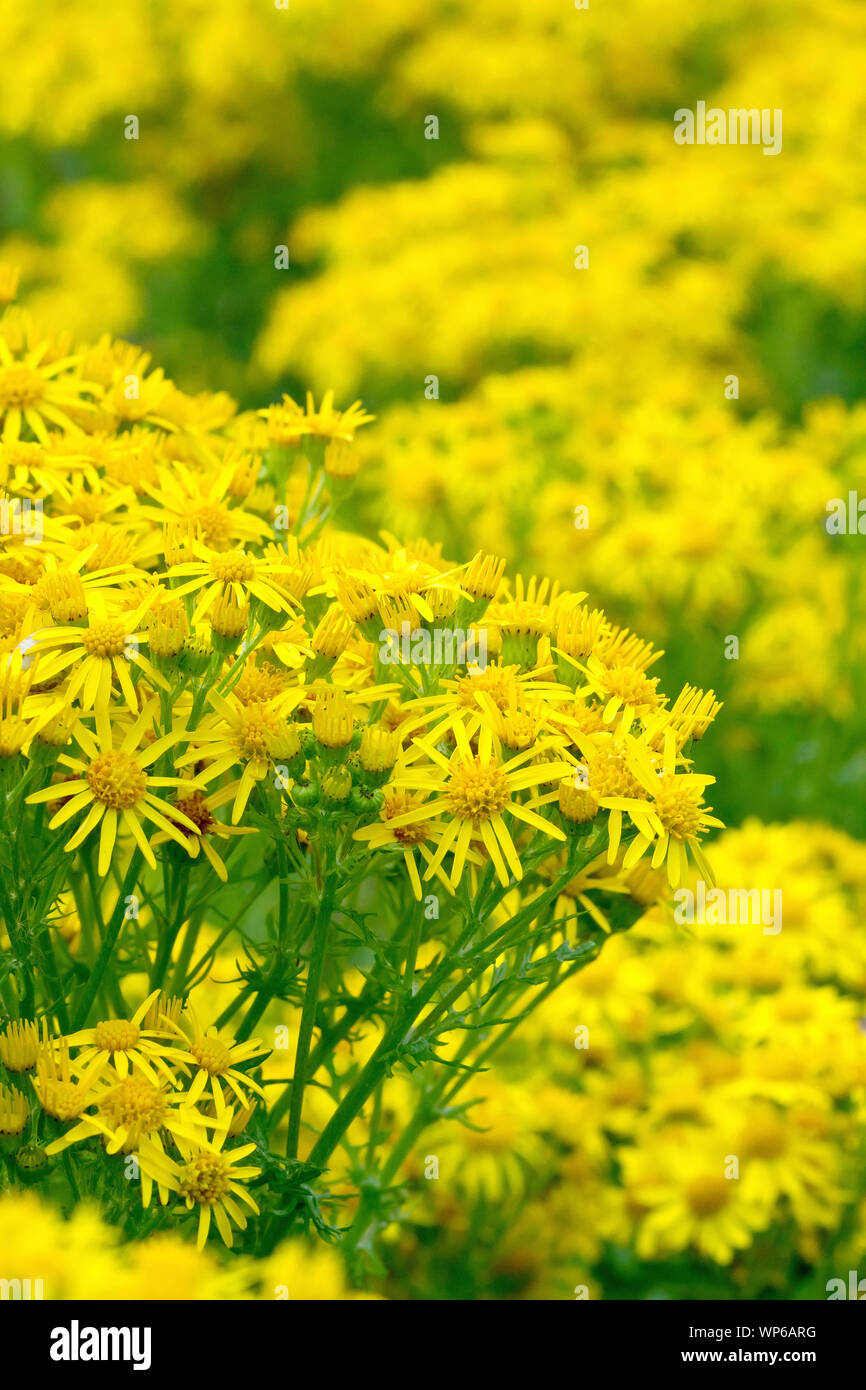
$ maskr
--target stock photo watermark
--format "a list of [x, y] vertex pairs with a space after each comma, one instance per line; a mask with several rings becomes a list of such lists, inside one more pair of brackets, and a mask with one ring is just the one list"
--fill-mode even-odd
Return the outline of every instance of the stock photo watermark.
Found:
[[445, 628], [412, 628], [408, 622], [402, 622], [400, 632], [391, 628], [383, 629], [379, 635], [379, 661], [385, 665], [431, 665], [444, 666], [470, 664], [484, 670], [487, 665], [487, 634], [485, 630], [468, 630]]
[[783, 113], [781, 109], [733, 108], [727, 110], [711, 106], [708, 110], [706, 101], [698, 100], [695, 110], [680, 107], [674, 114], [674, 141], [681, 145], [761, 145], [765, 156], [777, 156], [782, 150], [782, 135]]
[[43, 499], [15, 498], [1, 498], [0, 503], [0, 535], [22, 537], [25, 545], [41, 544], [43, 537]]
[[674, 893], [674, 919], [679, 924], [718, 925], [762, 925], [764, 935], [776, 935], [782, 930], [782, 889], [734, 889], [708, 888], [704, 880], [698, 880], [694, 890], [683, 887]]

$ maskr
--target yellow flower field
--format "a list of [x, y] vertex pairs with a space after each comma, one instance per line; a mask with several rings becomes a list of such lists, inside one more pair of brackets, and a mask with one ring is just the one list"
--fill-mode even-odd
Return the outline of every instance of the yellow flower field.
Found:
[[865, 10], [854, 0], [587, 4], [547, 0], [371, 0], [353, 16], [335, 2], [75, 0], [3, 11], [0, 193], [0, 1279], [27, 1297], [66, 1300], [812, 1300], [866, 1260], [866, 937], [866, 589], [866, 263]]

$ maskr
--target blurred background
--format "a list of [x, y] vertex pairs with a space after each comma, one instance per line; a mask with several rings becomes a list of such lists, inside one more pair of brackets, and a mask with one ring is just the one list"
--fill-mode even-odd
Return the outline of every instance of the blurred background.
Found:
[[[660, 685], [674, 694], [687, 678], [713, 688], [726, 705], [701, 754], [701, 768], [718, 776], [710, 801], [729, 827], [716, 854], [736, 885], [785, 887], [785, 928], [778, 938], [697, 927], [672, 985], [670, 928], [655, 922], [579, 978], [596, 1000], [605, 1041], [576, 1079], [574, 1049], [543, 1069], [553, 1092], [548, 1116], [520, 1116], [542, 1045], [496, 1081], [516, 1135], [545, 1135], [554, 1177], [540, 1181], [536, 1150], [509, 1171], [519, 1140], [504, 1141], [494, 1186], [474, 1185], [449, 1230], [394, 1255], [396, 1288], [425, 1296], [560, 1295], [576, 1268], [606, 1296], [674, 1296], [700, 1275], [714, 1296], [811, 1296], [827, 1271], [862, 1248], [863, 1007], [866, 804], [866, 605], [862, 535], [827, 533], [828, 503], [866, 493], [866, 12], [860, 0], [619, 1], [577, 10], [566, 0], [373, 0], [351, 10], [337, 0], [175, 0], [70, 0], [0, 12], [5, 94], [0, 105], [0, 259], [22, 266], [23, 300], [41, 323], [91, 341], [108, 332], [143, 345], [184, 390], [227, 389], [243, 407], [331, 387], [343, 407], [359, 395], [378, 420], [358, 441], [365, 457], [356, 526], [441, 543], [444, 555], [462, 561], [480, 547], [509, 556], [511, 571], [552, 575], [665, 649]], [[706, 1129], [709, 1092], [728, 1116], [747, 1102], [788, 1137], [764, 1137], [778, 1211], [768, 1235], [741, 1212], [726, 1229], [749, 1233], [728, 1246], [703, 1230], [724, 1223], [708, 1197], [682, 1207], [678, 1266], [651, 1221], [663, 1172], [675, 1207], [692, 1178], [672, 1173], [689, 1142], [671, 1123]], [[674, 144], [673, 112], [697, 103], [783, 111], [783, 150]], [[491, 1216], [530, 1180], [550, 1248]], [[579, 1215], [575, 1189], [600, 1193], [584, 1236], [567, 1246]], [[476, 1272], [475, 1221], [494, 1254]], [[578, 1003], [562, 1004], [569, 1037]]]

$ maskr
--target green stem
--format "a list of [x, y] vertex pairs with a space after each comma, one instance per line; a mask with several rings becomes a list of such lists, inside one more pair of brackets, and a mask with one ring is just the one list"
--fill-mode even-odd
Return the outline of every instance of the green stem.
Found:
[[153, 965], [150, 981], [150, 991], [162, 987], [165, 975], [168, 968], [175, 943], [185, 921], [186, 900], [189, 882], [189, 868], [185, 865], [175, 870], [175, 884], [178, 874], [182, 877], [170, 923], [159, 942]]
[[170, 986], [172, 994], [180, 996], [187, 992], [186, 987], [189, 964], [200, 930], [202, 917], [200, 910], [195, 910], [189, 920], [183, 944], [174, 968]]
[[135, 850], [129, 864], [122, 888], [115, 905], [112, 916], [106, 927], [98, 956], [87, 982], [80, 1004], [72, 1024], [73, 1031], [77, 1031], [86, 1024], [89, 1013], [109, 965], [125, 919], [125, 903], [136, 881], [141, 863], [141, 851]]
[[313, 929], [313, 944], [308, 971], [292, 1081], [286, 1157], [297, 1158], [305, 1087], [307, 1080], [307, 1068], [322, 976], [326, 956], [330, 922], [336, 896], [336, 874], [326, 870], [317, 914]]
[[[437, 991], [454, 974], [454, 953], [450, 953], [416, 994], [409, 997], [390, 1028], [386, 1031], [363, 1071], [337, 1108], [320, 1136], [309, 1157], [310, 1163], [324, 1166], [350, 1124], [366, 1102], [388, 1065], [388, 1056], [395, 1044], [407, 1039], [415, 1022]], [[489, 934], [478, 946], [484, 953], [468, 973], [463, 974], [425, 1019], [425, 1027], [440, 1014], [488, 969], [506, 947], [504, 937], [516, 929], [520, 931], [560, 894], [563, 879], [558, 878], [549, 888], [507, 923]], [[472, 922], [468, 934], [475, 928]]]

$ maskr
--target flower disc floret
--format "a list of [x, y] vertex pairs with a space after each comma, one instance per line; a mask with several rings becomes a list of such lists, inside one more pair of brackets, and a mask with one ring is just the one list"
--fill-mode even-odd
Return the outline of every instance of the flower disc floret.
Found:
[[200, 1037], [191, 1046], [190, 1051], [201, 1067], [211, 1075], [221, 1075], [227, 1072], [231, 1065], [231, 1050], [227, 1045], [217, 1038], [211, 1037]]
[[224, 1157], [217, 1153], [202, 1152], [190, 1160], [185, 1166], [179, 1179], [180, 1192], [190, 1203], [209, 1204], [219, 1201], [229, 1193], [231, 1188], [231, 1166]]
[[496, 763], [484, 763], [477, 757], [471, 762], [458, 765], [449, 782], [447, 793], [450, 809], [457, 818], [463, 820], [487, 820], [501, 813], [510, 800], [508, 777]]
[[212, 578], [224, 583], [248, 583], [255, 578], [256, 568], [254, 559], [246, 554], [234, 552], [213, 555], [210, 559], [210, 571]]
[[128, 1020], [120, 1019], [104, 1020], [97, 1024], [94, 1031], [94, 1045], [99, 1049], [112, 1053], [129, 1051], [137, 1046], [140, 1040], [140, 1029], [138, 1025]]
[[95, 799], [115, 810], [129, 809], [144, 796], [147, 789], [147, 776], [135, 760], [120, 749], [99, 754], [91, 763], [86, 773], [86, 780]]
[[700, 790], [693, 787], [678, 785], [675, 777], [660, 778], [660, 785], [654, 800], [654, 809], [665, 830], [680, 839], [699, 836], [703, 829], [703, 818], [705, 810]]
[[722, 1175], [708, 1174], [700, 1174], [687, 1182], [685, 1186], [685, 1195], [687, 1203], [694, 1216], [701, 1218], [711, 1216], [723, 1209], [728, 1204], [731, 1193], [731, 1184]]
[[100, 1115], [111, 1128], [117, 1129], [121, 1127], [141, 1133], [149, 1133], [160, 1127], [166, 1116], [167, 1107], [164, 1092], [144, 1077], [133, 1073], [111, 1088], [99, 1102]]
[[28, 409], [34, 407], [42, 400], [45, 390], [45, 381], [39, 372], [24, 364], [14, 364], [0, 369], [0, 409]]
[[124, 655], [128, 634], [126, 629], [120, 621], [112, 620], [103, 620], [93, 624], [82, 632], [80, 643], [88, 655], [105, 658]]

